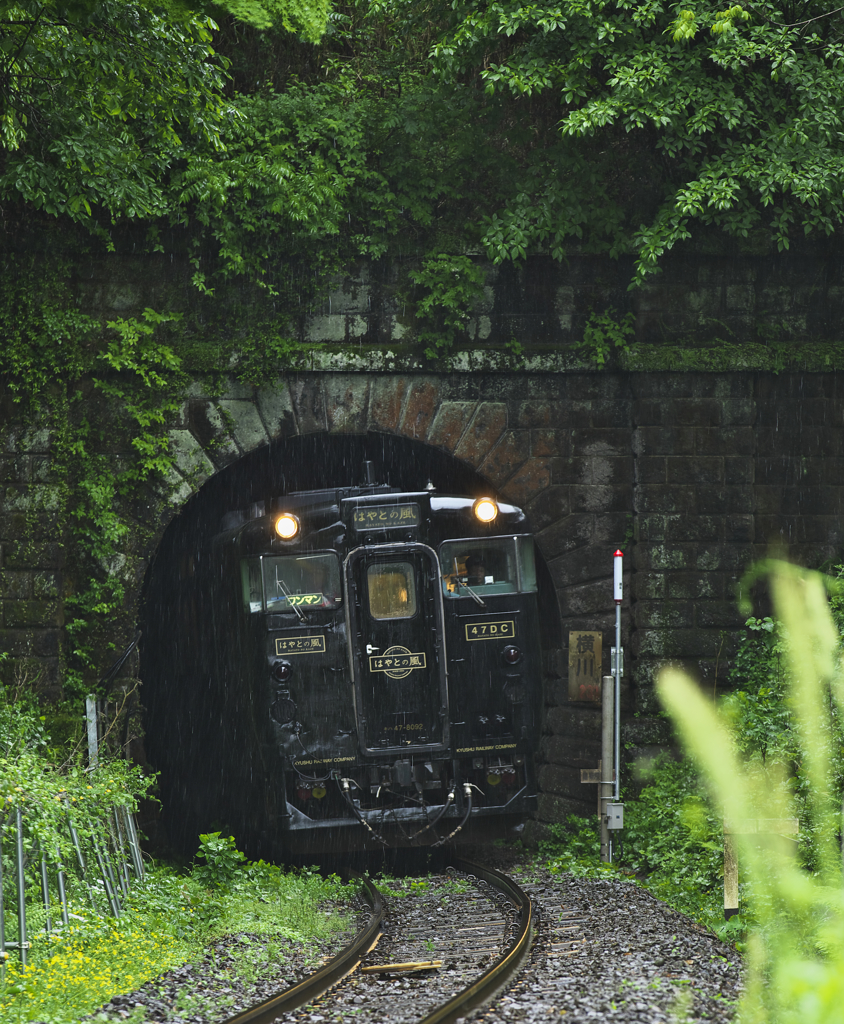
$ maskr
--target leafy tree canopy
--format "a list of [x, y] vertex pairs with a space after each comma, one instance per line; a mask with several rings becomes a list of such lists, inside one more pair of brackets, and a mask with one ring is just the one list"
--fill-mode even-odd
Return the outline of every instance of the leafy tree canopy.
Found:
[[[844, 211], [844, 142], [841, 95], [844, 54], [841, 11], [816, 0], [760, 0], [728, 7], [704, 0], [689, 8], [656, 0], [590, 0], [529, 4], [497, 1], [443, 6], [443, 30], [432, 49], [433, 70], [446, 81], [481, 81], [488, 94], [513, 97], [550, 96], [558, 103], [559, 119], [546, 143], [560, 152], [558, 168], [530, 189], [520, 189], [490, 220], [484, 242], [500, 258], [523, 255], [527, 246], [562, 244], [563, 238], [597, 228], [614, 250], [633, 249], [639, 278], [654, 268], [660, 255], [690, 233], [696, 221], [745, 239], [760, 231], [780, 249], [787, 248], [793, 230], [831, 234], [839, 229]], [[578, 183], [586, 161], [607, 190], [624, 181], [630, 144], [648, 155], [654, 192], [637, 225], [622, 190], [614, 195], [617, 219], [600, 224], [594, 202], [584, 204]]]
[[[0, 5], [0, 195], [19, 196], [37, 209], [87, 222], [97, 231], [97, 216], [155, 219], [173, 208], [168, 189], [170, 171], [197, 146], [222, 150], [221, 126], [232, 114], [222, 97], [227, 61], [216, 54], [211, 42], [217, 26], [208, 10], [190, 0], [164, 0], [156, 4], [121, 0], [4, 0]], [[325, 29], [328, 0], [221, 0], [216, 9], [261, 29], [275, 25], [315, 42]]]
[[215, 274], [245, 274], [277, 291], [273, 269], [287, 253], [326, 264], [362, 254], [484, 251], [496, 261], [521, 260], [529, 251], [546, 250], [560, 260], [573, 241], [588, 250], [635, 255], [634, 284], [654, 270], [664, 252], [699, 229], [725, 232], [755, 246], [787, 248], [796, 233], [836, 234], [844, 214], [841, 15], [816, 0], [760, 0], [727, 7], [705, 0], [689, 8], [656, 0], [578, 0], [530, 4], [515, 0], [348, 0], [329, 14], [325, 0], [227, 0], [219, 34], [208, 12], [179, 0], [162, 9], [124, 0], [0, 4], [0, 58], [3, 62], [0, 194], [86, 223], [101, 234], [120, 218], [143, 219], [154, 247], [163, 224], [180, 224], [192, 241], [198, 287], [208, 290]]

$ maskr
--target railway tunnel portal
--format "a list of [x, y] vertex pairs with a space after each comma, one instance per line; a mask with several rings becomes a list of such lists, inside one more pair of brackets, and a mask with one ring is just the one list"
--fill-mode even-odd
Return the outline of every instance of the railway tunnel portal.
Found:
[[[741, 625], [733, 585], [751, 561], [779, 543], [796, 561], [815, 566], [841, 557], [844, 492], [844, 434], [840, 373], [549, 371], [524, 366], [501, 370], [391, 373], [349, 368], [280, 374], [274, 385], [258, 388], [232, 383], [221, 393], [197, 379], [170, 434], [177, 465], [155, 503], [136, 511], [142, 529], [119, 567], [126, 584], [126, 633], [145, 623], [144, 588], [149, 595], [160, 567], [177, 562], [174, 540], [217, 516], [222, 505], [242, 507], [281, 470], [282, 488], [291, 490], [336, 473], [351, 483], [367, 451], [381, 460], [392, 482], [424, 487], [429, 475], [441, 490], [492, 487], [502, 499], [525, 508], [556, 604], [555, 640], [546, 643], [544, 662], [544, 730], [539, 753], [540, 820], [551, 821], [594, 807], [594, 787], [580, 784], [580, 769], [596, 766], [599, 734], [595, 707], [569, 698], [567, 646], [570, 631], [604, 631], [607, 650], [614, 616], [611, 597], [612, 550], [621, 546], [626, 556], [624, 739], [631, 756], [650, 754], [670, 741], [653, 699], [653, 675], [666, 659], [684, 664], [711, 691], [725, 686], [730, 664], [730, 635]], [[53, 537], [49, 509], [30, 516], [44, 539], [26, 546], [15, 539], [22, 517], [8, 511], [24, 495], [35, 495], [51, 456], [50, 434], [25, 424], [10, 431], [3, 537], [3, 635], [7, 651], [35, 659], [54, 680], [60, 673], [62, 554]], [[103, 454], [117, 464], [122, 454], [114, 443]]]

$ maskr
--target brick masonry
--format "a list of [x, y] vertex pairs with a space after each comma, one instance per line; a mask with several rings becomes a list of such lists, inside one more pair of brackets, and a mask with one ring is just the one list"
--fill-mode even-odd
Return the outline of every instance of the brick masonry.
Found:
[[[178, 467], [169, 479], [165, 521], [145, 522], [143, 506], [136, 513], [152, 537], [146, 548], [103, 570], [123, 573], [136, 608], [145, 570], [167, 521], [210, 477], [271, 440], [303, 434], [388, 433], [433, 445], [479, 472], [503, 497], [526, 508], [555, 587], [564, 645], [546, 654], [544, 734], [540, 751], [541, 818], [551, 821], [567, 811], [593, 808], [593, 788], [579, 784], [579, 768], [595, 766], [598, 746], [597, 712], [567, 702], [565, 642], [570, 629], [603, 629], [607, 653], [613, 620], [610, 583], [613, 549], [625, 549], [624, 642], [628, 657], [625, 740], [642, 756], [669, 742], [662, 722], [654, 717], [653, 679], [665, 660], [683, 664], [710, 690], [725, 683], [732, 633], [742, 624], [734, 600], [735, 583], [751, 561], [778, 545], [803, 564], [814, 565], [841, 557], [844, 501], [844, 374], [686, 373], [530, 373], [516, 369], [508, 373], [303, 373], [280, 376], [276, 387], [254, 390], [235, 383], [223, 396], [211, 397], [198, 379], [170, 432]], [[54, 536], [58, 496], [48, 432], [8, 417], [0, 437], [0, 648], [16, 658], [31, 657], [57, 680], [62, 626], [62, 551]]]

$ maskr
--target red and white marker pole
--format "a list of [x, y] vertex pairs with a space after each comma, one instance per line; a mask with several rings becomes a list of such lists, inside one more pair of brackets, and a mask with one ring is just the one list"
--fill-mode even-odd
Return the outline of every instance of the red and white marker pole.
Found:
[[617, 802], [620, 797], [620, 683], [622, 671], [621, 624], [621, 605], [623, 597], [623, 554], [622, 550], [615, 550], [614, 555], [614, 574], [613, 579], [616, 616], [615, 661], [613, 668], [614, 684], [614, 798]]

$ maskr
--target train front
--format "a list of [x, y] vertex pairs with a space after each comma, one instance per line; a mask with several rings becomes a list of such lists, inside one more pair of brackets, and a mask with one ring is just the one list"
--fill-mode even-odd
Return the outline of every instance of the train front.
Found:
[[285, 792], [278, 802], [279, 854], [309, 854], [385, 846], [429, 845], [501, 834], [534, 807], [533, 753], [537, 744], [541, 672], [534, 551], [521, 510], [495, 501], [381, 490], [338, 493], [336, 505], [311, 508], [281, 499], [273, 521], [272, 551], [243, 561], [244, 592], [253, 612], [262, 611], [266, 627], [258, 707], [265, 706]]

